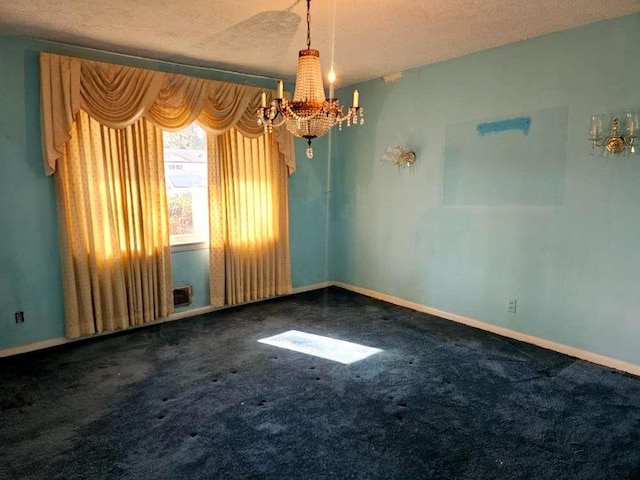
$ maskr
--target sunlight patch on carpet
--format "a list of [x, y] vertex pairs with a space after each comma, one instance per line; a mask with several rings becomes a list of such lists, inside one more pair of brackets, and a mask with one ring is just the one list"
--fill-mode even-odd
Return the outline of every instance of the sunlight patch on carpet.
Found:
[[274, 336], [258, 340], [258, 342], [330, 360], [345, 364], [350, 364], [362, 360], [383, 350], [354, 343], [345, 341], [303, 332], [292, 330]]

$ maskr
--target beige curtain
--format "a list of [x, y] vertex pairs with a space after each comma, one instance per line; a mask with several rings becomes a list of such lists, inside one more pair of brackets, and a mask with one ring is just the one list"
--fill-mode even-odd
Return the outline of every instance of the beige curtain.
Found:
[[277, 143], [271, 134], [253, 138], [247, 137], [232, 127], [224, 135], [208, 135], [210, 214], [210, 276], [211, 302], [213, 306], [231, 305], [266, 298], [291, 292], [291, 277], [289, 255], [289, 240], [287, 170]]
[[[113, 128], [124, 128], [144, 117], [161, 129], [175, 131], [184, 128], [195, 120], [210, 133], [221, 134], [233, 127], [248, 137], [256, 137], [263, 134], [263, 129], [257, 124], [256, 113], [263, 89], [247, 86], [94, 61], [47, 53], [40, 53], [41, 94], [41, 110], [45, 173], [53, 175], [61, 158], [65, 144], [69, 141], [76, 115], [82, 109], [91, 117], [106, 126]], [[295, 158], [292, 136], [283, 125], [274, 136], [290, 175], [295, 171]], [[269, 102], [276, 91], [267, 91]]]
[[173, 310], [167, 206], [164, 180], [162, 131], [143, 118], [123, 129], [117, 130], [102, 125], [81, 110], [72, 126], [69, 140], [64, 146], [55, 176], [60, 228], [65, 306], [66, 335], [70, 338], [142, 324], [170, 314]]
[[[40, 53], [42, 139], [46, 174], [56, 176], [61, 230], [67, 329], [69, 338], [143, 323], [170, 313], [170, 255], [160, 129], [176, 131], [195, 121], [209, 132], [210, 140], [211, 212], [211, 299], [214, 306], [259, 299], [291, 291], [286, 177], [295, 171], [293, 136], [282, 126], [266, 137], [255, 119], [263, 89], [46, 53]], [[267, 90], [268, 101], [276, 93]]]

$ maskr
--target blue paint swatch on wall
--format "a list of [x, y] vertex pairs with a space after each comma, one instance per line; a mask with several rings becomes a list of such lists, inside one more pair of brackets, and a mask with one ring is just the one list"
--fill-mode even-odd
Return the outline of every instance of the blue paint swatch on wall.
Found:
[[568, 106], [559, 106], [530, 112], [501, 120], [471, 121], [445, 126], [444, 186], [443, 205], [474, 206], [561, 206], [564, 201], [566, 151], [568, 122]]
[[528, 135], [531, 125], [531, 116], [524, 116], [526, 117], [521, 117], [478, 124], [476, 128], [480, 135], [480, 136], [484, 136], [490, 133], [497, 133], [512, 130], [521, 130], [526, 135]]

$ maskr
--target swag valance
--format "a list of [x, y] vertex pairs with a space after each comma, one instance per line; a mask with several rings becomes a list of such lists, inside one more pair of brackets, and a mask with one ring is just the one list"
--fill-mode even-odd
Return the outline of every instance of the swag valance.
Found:
[[[53, 175], [66, 143], [71, 139], [71, 130], [80, 109], [103, 125], [113, 128], [125, 128], [143, 117], [162, 129], [172, 131], [180, 130], [194, 121], [213, 134], [221, 134], [234, 127], [247, 137], [255, 138], [263, 134], [263, 127], [257, 124], [255, 113], [260, 104], [260, 95], [263, 90], [259, 88], [133, 67], [112, 64], [41, 52], [40, 59], [42, 128], [45, 169], [46, 175]], [[290, 175], [295, 169], [293, 137], [284, 127], [274, 129], [274, 138], [285, 159]], [[275, 97], [276, 91], [267, 91], [267, 97]]]

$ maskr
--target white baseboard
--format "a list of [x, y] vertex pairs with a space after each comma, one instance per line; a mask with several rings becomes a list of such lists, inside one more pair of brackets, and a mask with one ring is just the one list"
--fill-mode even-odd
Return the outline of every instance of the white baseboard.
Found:
[[510, 338], [551, 350], [607, 367], [640, 376], [640, 366], [631, 363], [584, 350], [567, 345], [533, 336], [510, 329], [491, 324], [453, 313], [448, 312], [405, 300], [394, 296], [340, 282], [332, 282], [335, 286], [387, 302], [393, 304], [436, 316], [459, 323]]
[[297, 287], [292, 290], [292, 294], [296, 294], [325, 288], [336, 285], [334, 281], [327, 281], [326, 282], [322, 282], [310, 285], [299, 287]]
[[60, 337], [43, 341], [22, 345], [0, 349], [0, 358], [26, 353], [37, 350], [48, 348], [65, 344], [73, 341], [64, 337]]
[[[263, 299], [244, 303], [236, 305], [219, 307], [207, 306], [175, 312], [170, 315], [145, 324], [132, 326], [125, 330], [121, 330], [97, 333], [93, 335], [72, 339], [61, 337], [33, 343], [0, 349], [0, 358], [21, 354], [43, 349], [75, 342], [91, 339], [125, 331], [130, 331], [136, 329], [191, 317], [212, 312], [263, 301], [268, 299]], [[320, 283], [294, 288], [291, 294], [282, 295], [282, 297], [328, 287], [333, 285], [333, 282], [322, 282]]]

